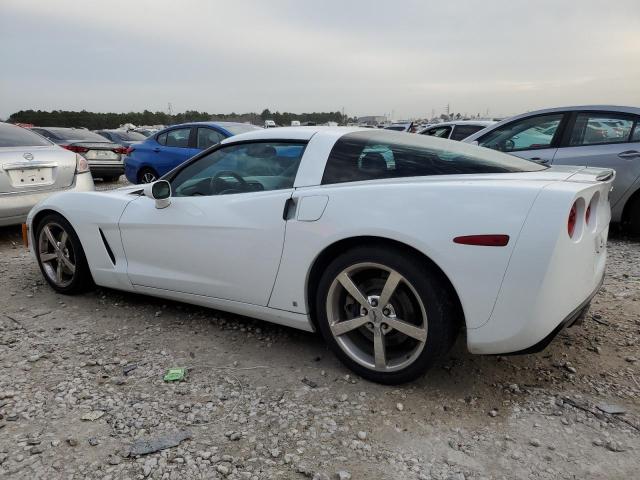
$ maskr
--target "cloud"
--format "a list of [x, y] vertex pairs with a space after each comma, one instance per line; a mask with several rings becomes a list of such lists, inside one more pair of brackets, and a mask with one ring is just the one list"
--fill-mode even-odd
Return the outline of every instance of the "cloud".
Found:
[[0, 80], [0, 118], [20, 109], [85, 109], [99, 111], [162, 110], [171, 102], [175, 110], [197, 109], [215, 112], [275, 110], [302, 111], [344, 109], [352, 115], [393, 113], [398, 117], [422, 116], [441, 111], [448, 102], [455, 111], [475, 113], [488, 109], [495, 114], [511, 114], [544, 106], [583, 103], [640, 104], [640, 8], [635, 0], [603, 4], [600, 0], [572, 2], [505, 0], [480, 3], [472, 1], [440, 2], [405, 0], [401, 6], [394, 2], [371, 0], [306, 2], [283, 0], [233, 2], [206, 0], [150, 0], [124, 1], [57, 0], [53, 3], [33, 0], [4, 0], [0, 6], [0, 63], [4, 68]]

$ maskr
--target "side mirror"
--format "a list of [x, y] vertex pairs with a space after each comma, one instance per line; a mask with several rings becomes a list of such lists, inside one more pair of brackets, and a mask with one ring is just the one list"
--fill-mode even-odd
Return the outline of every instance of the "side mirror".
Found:
[[169, 206], [171, 202], [170, 198], [171, 196], [171, 187], [169, 182], [165, 180], [159, 180], [152, 183], [147, 184], [144, 188], [144, 194], [146, 197], [154, 199], [156, 208], [161, 209], [165, 208]]

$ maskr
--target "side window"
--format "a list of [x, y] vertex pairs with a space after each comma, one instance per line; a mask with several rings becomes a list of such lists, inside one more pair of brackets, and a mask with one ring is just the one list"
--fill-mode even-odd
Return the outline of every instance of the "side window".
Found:
[[298, 168], [306, 143], [272, 142], [257, 142], [224, 146], [202, 157], [180, 170], [171, 181], [173, 195], [177, 197], [192, 196], [205, 196], [231, 194], [292, 188]]
[[403, 138], [381, 131], [362, 131], [344, 135], [336, 142], [329, 155], [322, 178], [322, 184], [331, 184], [391, 178], [484, 173], [500, 173], [543, 170], [543, 166], [517, 157], [488, 150], [484, 151], [459, 142], [443, 147], [440, 143], [421, 135], [408, 135]]
[[634, 122], [633, 117], [614, 113], [596, 113], [586, 112], [577, 114], [574, 126], [571, 133], [569, 144], [571, 146], [618, 143], [628, 142]]
[[166, 141], [165, 145], [168, 147], [172, 147], [189, 148], [189, 139], [191, 128], [182, 128], [169, 131], [166, 135]]
[[429, 129], [422, 133], [425, 135], [438, 137], [445, 138], [449, 138], [449, 135], [451, 131], [451, 127], [449, 126], [445, 126], [441, 127], [436, 127]]
[[523, 150], [538, 149], [550, 147], [563, 117], [563, 114], [550, 114], [530, 117], [512, 122], [497, 128], [488, 133], [480, 139], [479, 145], [485, 147], [501, 151], [508, 152]]
[[225, 138], [222, 134], [217, 131], [210, 128], [205, 128], [201, 127], [197, 129], [197, 149], [205, 149], [216, 144], [221, 142]]
[[640, 119], [637, 119], [635, 125], [634, 131], [631, 137], [631, 142], [640, 142]]
[[158, 143], [162, 145], [166, 145], [167, 137], [167, 133], [163, 133], [163, 134], [158, 135], [156, 139]]
[[456, 125], [450, 138], [452, 140], [460, 141], [477, 132], [485, 127], [478, 125]]

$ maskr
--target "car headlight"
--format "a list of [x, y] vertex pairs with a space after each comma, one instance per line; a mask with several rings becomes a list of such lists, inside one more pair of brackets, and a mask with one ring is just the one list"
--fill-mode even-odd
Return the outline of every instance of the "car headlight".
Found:
[[76, 154], [76, 174], [81, 173], [89, 172], [89, 166], [87, 160], [82, 156], [78, 154]]

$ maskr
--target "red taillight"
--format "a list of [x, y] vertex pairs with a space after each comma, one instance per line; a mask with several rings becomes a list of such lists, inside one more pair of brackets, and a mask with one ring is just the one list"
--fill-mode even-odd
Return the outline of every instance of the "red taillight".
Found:
[[454, 243], [462, 244], [467, 245], [486, 246], [499, 247], [506, 246], [509, 240], [509, 236], [500, 234], [489, 234], [487, 235], [478, 235], [460, 236], [453, 239]]
[[59, 145], [62, 147], [73, 152], [78, 153], [85, 153], [89, 151], [89, 149], [85, 147], [72, 145]]
[[591, 204], [587, 207], [585, 215], [585, 220], [586, 224], [589, 224], [590, 220], [591, 212]]
[[575, 202], [572, 207], [569, 213], [568, 221], [567, 225], [568, 231], [570, 238], [574, 238], [573, 237], [575, 230], [577, 219], [577, 202]]
[[120, 147], [113, 149], [113, 153], [114, 151], [115, 153], [125, 155], [129, 153], [129, 147]]

